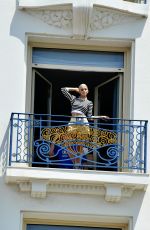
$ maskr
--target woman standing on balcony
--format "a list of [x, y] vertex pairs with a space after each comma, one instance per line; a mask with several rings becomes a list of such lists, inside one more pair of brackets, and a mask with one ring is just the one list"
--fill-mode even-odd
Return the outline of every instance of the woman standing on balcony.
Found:
[[[68, 154], [73, 160], [73, 164], [77, 165], [81, 164], [81, 158], [80, 158], [86, 148], [83, 147], [88, 139], [90, 135], [89, 122], [88, 124], [87, 116], [88, 118], [92, 117], [93, 103], [92, 101], [88, 100], [87, 95], [89, 91], [87, 85], [85, 84], [80, 84], [78, 88], [71, 87], [67, 87], [61, 88], [61, 90], [64, 96], [68, 99], [69, 99], [71, 106], [71, 117], [70, 121], [68, 125], [67, 133], [69, 140], [73, 140], [76, 135], [76, 142], [74, 147], [73, 148], [69, 147], [68, 150]], [[79, 94], [79, 97], [74, 96], [69, 92], [75, 92]], [[80, 138], [77, 136], [80, 135]]]
[[[87, 85], [85, 84], [80, 84], [79, 87], [73, 88], [75, 87], [65, 87], [61, 88], [61, 90], [64, 96], [68, 99], [69, 99], [71, 106], [71, 117], [70, 121], [68, 125], [67, 132], [66, 137], [67, 135], [66, 144], [70, 142], [70, 148], [68, 145], [67, 150], [69, 156], [72, 160], [74, 165], [81, 165], [81, 160], [82, 156], [81, 156], [83, 153], [83, 158], [89, 158], [88, 156], [86, 157], [84, 153], [87, 149], [85, 146], [90, 136], [90, 130], [89, 126], [88, 119], [92, 119], [93, 102], [89, 100], [88, 100], [87, 96], [89, 91]], [[54, 144], [51, 144], [50, 151], [50, 155], [52, 155], [54, 150]], [[76, 142], [72, 148], [71, 146], [71, 140], [75, 139], [76, 136]], [[71, 94], [71, 92], [75, 92], [79, 94], [79, 98]], [[99, 116], [99, 118], [103, 119], [107, 119], [107, 116]], [[92, 160], [91, 158], [90, 156], [90, 160]], [[80, 136], [80, 138], [77, 137]]]
[[[89, 100], [88, 100], [87, 96], [89, 92], [87, 85], [82, 83], [76, 88], [71, 87], [67, 87], [61, 88], [61, 90], [64, 96], [70, 101], [71, 105], [71, 119], [68, 125], [67, 133], [69, 137], [69, 138], [74, 139], [75, 135], [77, 138], [75, 152], [73, 153], [74, 148], [70, 149], [70, 158], [75, 158], [73, 163], [76, 165], [80, 165], [82, 163], [81, 159], [83, 153], [83, 158], [87, 158], [92, 161], [92, 156], [89, 156], [92, 154], [88, 154], [88, 156], [85, 156], [87, 149], [88, 148], [84, 147], [88, 141], [90, 137], [90, 130], [89, 126], [88, 119], [91, 120], [92, 118], [93, 102]], [[74, 96], [69, 92], [75, 92], [79, 94], [79, 97]], [[99, 116], [99, 118], [103, 119], [107, 119], [109, 117], [105, 116]]]

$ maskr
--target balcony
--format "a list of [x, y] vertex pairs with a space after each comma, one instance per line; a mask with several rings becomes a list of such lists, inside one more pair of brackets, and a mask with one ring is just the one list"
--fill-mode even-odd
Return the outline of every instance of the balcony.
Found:
[[67, 116], [42, 114], [34, 114], [12, 113], [10, 121], [10, 140], [9, 165], [6, 170], [5, 179], [6, 183], [12, 184], [16, 184], [21, 192], [31, 192], [31, 197], [41, 198], [45, 198], [48, 193], [54, 192], [84, 194], [105, 196], [105, 200], [111, 202], [116, 202], [120, 201], [121, 197], [129, 197], [133, 194], [134, 190], [145, 190], [148, 184], [148, 180], [149, 176], [146, 172], [147, 140], [147, 121], [139, 120], [113, 119], [101, 119], [97, 116], [85, 123], [78, 117], [75, 122], [69, 123], [71, 117]]
[[9, 165], [12, 166], [15, 164], [24, 164], [33, 167], [64, 168], [70, 169], [93, 170], [100, 171], [98, 170], [129, 172], [138, 173], [136, 172], [146, 173], [147, 137], [147, 121], [139, 120], [109, 119], [101, 120], [98, 116], [89, 121], [88, 124], [81, 122], [79, 117], [77, 121], [69, 124], [70, 117], [68, 116], [34, 114], [17, 114], [13, 113], [11, 116], [10, 127], [10, 148]]

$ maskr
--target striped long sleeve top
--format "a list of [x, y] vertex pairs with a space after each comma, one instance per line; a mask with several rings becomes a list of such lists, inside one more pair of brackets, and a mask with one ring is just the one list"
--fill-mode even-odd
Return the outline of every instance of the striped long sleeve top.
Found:
[[61, 88], [61, 90], [64, 96], [68, 99], [69, 99], [69, 100], [71, 104], [71, 111], [78, 111], [82, 113], [88, 117], [91, 117], [92, 115], [93, 105], [92, 101], [91, 101], [87, 99], [85, 100], [79, 97], [75, 97], [74, 95], [70, 94], [68, 88]]

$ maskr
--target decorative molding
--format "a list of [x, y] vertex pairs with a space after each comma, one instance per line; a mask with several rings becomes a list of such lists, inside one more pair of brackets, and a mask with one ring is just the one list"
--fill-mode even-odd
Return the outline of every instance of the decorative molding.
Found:
[[127, 13], [119, 12], [120, 11], [110, 9], [98, 7], [94, 7], [93, 10], [90, 23], [89, 29], [90, 31], [101, 30], [112, 26], [119, 25], [125, 23], [126, 23], [137, 20], [140, 18], [141, 18], [141, 16], [137, 16], [128, 14]]
[[123, 197], [127, 197], [128, 198], [132, 196], [134, 191], [135, 189], [136, 191], [136, 188], [130, 187], [126, 187], [122, 189], [122, 193]]
[[79, 0], [80, 1], [74, 1], [73, 6], [73, 38], [80, 39], [84, 39], [86, 37], [89, 25], [90, 15], [92, 11], [93, 7], [93, 5], [92, 1], [82, 0], [83, 1]]
[[54, 27], [61, 29], [66, 30], [72, 33], [72, 38], [79, 39], [85, 39], [89, 36], [90, 32], [97, 30], [101, 30], [109, 27], [126, 23], [140, 19], [148, 16], [148, 11], [149, 9], [148, 4], [140, 4], [119, 0], [115, 0], [111, 1], [105, 0], [97, 1], [99, 0], [59, 0], [55, 2], [55, 4], [53, 0], [48, 0], [44, 1], [40, 0], [19, 0], [18, 5], [18, 9], [23, 10], [29, 14], [41, 20], [45, 23]]
[[62, 193], [79, 194], [94, 195], [103, 195], [105, 194], [105, 190], [104, 186], [101, 185], [97, 186], [99, 185], [94, 185], [78, 184], [60, 184], [52, 183], [54, 184], [50, 184], [49, 183], [47, 192], [49, 193], [53, 192]]
[[31, 183], [29, 182], [20, 182], [22, 181], [18, 182], [19, 187], [19, 191], [22, 192], [29, 192], [31, 189]]
[[31, 9], [26, 10], [26, 12], [34, 17], [35, 17], [41, 20], [45, 23], [52, 26], [64, 29], [68, 29], [72, 28], [72, 10], [59, 10], [41, 9], [37, 10]]
[[116, 172], [110, 172], [81, 170], [53, 169], [22, 167], [8, 167], [6, 171], [5, 180], [7, 184], [15, 184], [19, 186], [19, 192], [27, 192], [31, 194], [31, 197], [38, 198], [44, 198], [52, 193], [67, 194], [71, 194], [94, 195], [103, 197], [108, 202], [119, 202], [123, 198], [129, 198], [134, 195], [134, 191], [138, 191], [145, 192], [149, 181], [149, 175], [147, 174], [122, 173]]
[[109, 202], [118, 202], [120, 201], [122, 196], [121, 189], [121, 185], [107, 184], [106, 184], [105, 188], [106, 186], [105, 200]]
[[60, 193], [73, 194], [92, 195], [103, 196], [107, 202], [111, 202], [115, 203], [120, 201], [123, 197], [130, 198], [133, 194], [134, 190], [136, 190], [136, 188], [123, 186], [120, 184], [111, 184], [99, 185], [79, 184], [59, 183], [51, 183], [47, 181], [37, 180], [38, 181], [24, 182], [22, 181], [18, 182], [20, 192], [30, 192], [32, 198], [46, 198], [47, 195], [51, 193]]
[[46, 185], [45, 181], [41, 181], [37, 180], [39, 181], [32, 181], [31, 186], [32, 184], [31, 191], [31, 197], [38, 198], [44, 198], [46, 197], [47, 189], [47, 183]]

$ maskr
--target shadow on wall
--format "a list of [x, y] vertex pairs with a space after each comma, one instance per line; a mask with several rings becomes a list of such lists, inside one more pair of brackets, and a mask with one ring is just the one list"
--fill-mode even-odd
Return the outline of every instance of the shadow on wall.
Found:
[[7, 165], [8, 165], [9, 149], [9, 137], [10, 131], [9, 133], [10, 129], [10, 125], [8, 124], [6, 131], [3, 138], [2, 143], [0, 147], [0, 158], [1, 166], [0, 170], [1, 170], [0, 174], [3, 175], [5, 174]]

